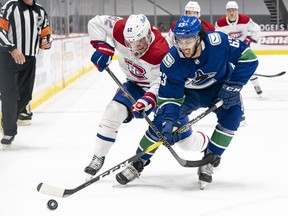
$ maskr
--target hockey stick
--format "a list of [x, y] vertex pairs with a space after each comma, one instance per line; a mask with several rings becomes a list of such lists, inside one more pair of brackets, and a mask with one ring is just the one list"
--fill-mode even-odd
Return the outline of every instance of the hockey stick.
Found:
[[[145, 154], [146, 154], [152, 151], [160, 146], [164, 142], [160, 141], [153, 144], [144, 150], [120, 163], [99, 175], [94, 177], [88, 181], [74, 188], [70, 189], [66, 189], [57, 187], [44, 183], [39, 183], [37, 187], [37, 191], [44, 194], [57, 197], [64, 198], [69, 196], [81, 190], [98, 181], [106, 176], [110, 175], [110, 174], [124, 166], [136, 160]], [[177, 130], [177, 132], [179, 131], [180, 132], [185, 130], [193, 124], [195, 123], [210, 113], [217, 108], [222, 105], [222, 100], [219, 104], [219, 102], [212, 107], [199, 115]], [[209, 163], [211, 159], [212, 158], [208, 157], [199, 161], [187, 161], [185, 162], [189, 165], [187, 167], [195, 166], [195, 163], [198, 167], [199, 166], [204, 163]]]
[[257, 76], [270, 78], [277, 77], [284, 75], [286, 72], [287, 71], [282, 71], [282, 72], [275, 74], [270, 75], [260, 74], [255, 73], [252, 75], [256, 75]]
[[179, 133], [183, 132], [188, 128], [190, 127], [201, 119], [208, 115], [210, 113], [217, 109], [223, 105], [223, 101], [221, 100], [220, 100], [211, 107], [197, 116], [193, 119], [191, 120], [180, 128], [178, 128], [175, 132]]
[[[207, 164], [212, 162], [214, 159], [214, 155], [210, 154], [204, 159], [196, 161], [192, 161], [181, 159], [178, 155], [166, 140], [165, 138], [150, 119], [143, 111], [142, 113], [141, 113], [149, 125], [159, 138], [163, 141], [163, 145], [168, 148], [168, 149], [181, 166], [186, 167], [199, 167]], [[223, 104], [223, 101], [221, 100], [205, 112], [195, 118], [197, 119], [195, 121], [194, 119], [182, 127], [179, 131], [182, 132], [193, 124], [212, 112]], [[113, 79], [117, 84], [122, 91], [126, 94], [130, 101], [135, 105], [136, 101], [123, 85], [110, 69], [107, 66], [106, 70]]]
[[72, 189], [65, 189], [57, 187], [43, 183], [40, 183], [37, 187], [37, 191], [44, 194], [48, 195], [62, 198], [67, 197], [81, 190], [98, 181], [108, 175], [121, 168], [121, 167], [126, 165], [136, 160], [145, 154], [150, 152], [155, 149], [159, 147], [162, 143], [163, 142], [159, 141], [150, 146], [144, 150], [133, 156], [118, 164], [106, 171], [99, 175], [76, 187]]

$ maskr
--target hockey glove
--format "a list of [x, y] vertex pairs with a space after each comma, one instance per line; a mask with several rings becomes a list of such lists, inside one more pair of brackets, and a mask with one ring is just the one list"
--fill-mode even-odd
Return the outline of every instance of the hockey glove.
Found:
[[253, 39], [249, 36], [248, 36], [244, 39], [244, 43], [245, 43], [250, 47], [251, 42], [256, 43], [257, 41]]
[[174, 124], [174, 122], [169, 119], [165, 120], [164, 120], [162, 124], [162, 128], [161, 133], [165, 138], [167, 142], [171, 145], [173, 145], [181, 139], [180, 134], [179, 134], [175, 132], [173, 132]]
[[145, 114], [148, 115], [150, 114], [152, 110], [156, 107], [156, 97], [153, 93], [149, 92], [146, 92], [145, 95], [140, 98], [136, 103], [131, 106], [131, 111], [134, 117], [137, 118], [143, 118], [143, 114], [142, 114], [145, 110]]
[[107, 43], [102, 41], [98, 41], [94, 43], [91, 42], [96, 50], [93, 54], [91, 58], [91, 60], [100, 72], [101, 72], [111, 63], [113, 55], [114, 55], [115, 51], [114, 47], [111, 46]]
[[240, 82], [232, 81], [225, 81], [221, 89], [219, 90], [218, 95], [223, 101], [223, 103], [222, 107], [225, 109], [229, 109], [230, 107], [235, 105], [241, 102], [240, 96], [240, 92], [243, 86], [244, 85]]

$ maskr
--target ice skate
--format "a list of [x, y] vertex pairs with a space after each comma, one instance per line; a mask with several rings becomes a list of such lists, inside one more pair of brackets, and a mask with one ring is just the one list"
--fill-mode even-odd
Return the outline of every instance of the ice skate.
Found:
[[144, 166], [148, 165], [150, 162], [150, 160], [148, 160], [144, 165], [144, 163], [141, 159], [138, 160], [127, 165], [127, 167], [121, 172], [116, 175], [116, 179], [118, 183], [122, 185], [126, 185], [127, 183], [132, 181], [137, 178], [139, 178], [140, 175], [144, 168]]
[[246, 119], [244, 115], [242, 115], [240, 123], [240, 126], [245, 127], [243, 126], [247, 126], [247, 124]]
[[[215, 158], [212, 163], [207, 164], [198, 168], [198, 172], [197, 173], [199, 177], [199, 182], [198, 182], [200, 190], [204, 190], [208, 184], [212, 182], [212, 177], [214, 164], [216, 164], [220, 161], [220, 157], [215, 155]], [[204, 159], [206, 157], [205, 155]]]
[[3, 151], [9, 150], [11, 147], [11, 145], [3, 144], [1, 144], [1, 147]]
[[199, 183], [198, 181], [199, 187], [202, 190], [206, 188], [207, 184], [212, 182], [213, 166], [212, 164], [208, 164], [198, 168], [198, 172], [197, 173], [199, 177]]
[[257, 86], [254, 86], [254, 88], [258, 96], [259, 95], [261, 97], [262, 97], [262, 93], [263, 93], [260, 86], [259, 85], [255, 85]]
[[221, 158], [219, 157], [217, 158], [216, 158], [213, 164], [214, 169], [215, 168], [219, 166], [221, 162]]
[[95, 155], [94, 155], [91, 162], [90, 163], [84, 170], [85, 173], [87, 173], [87, 177], [86, 180], [90, 180], [102, 167], [104, 163], [105, 157], [99, 157]]
[[20, 126], [26, 126], [31, 125], [32, 121], [32, 115], [34, 114], [26, 112], [22, 112], [21, 114], [20, 112], [17, 123]]
[[15, 137], [16, 136], [4, 135], [2, 139], [1, 140], [2, 150], [4, 151], [10, 149], [12, 143]]

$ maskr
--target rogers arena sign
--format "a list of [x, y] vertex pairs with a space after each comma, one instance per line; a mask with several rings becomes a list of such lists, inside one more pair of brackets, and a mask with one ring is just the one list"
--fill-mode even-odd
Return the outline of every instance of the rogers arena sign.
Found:
[[251, 48], [255, 50], [287, 50], [288, 52], [288, 31], [265, 31], [260, 33], [260, 36], [257, 42], [258, 43], [251, 43]]
[[258, 43], [260, 43], [262, 45], [288, 45], [288, 34], [287, 36], [283, 35], [284, 36], [280, 35], [270, 35], [266, 36], [263, 36], [258, 39]]

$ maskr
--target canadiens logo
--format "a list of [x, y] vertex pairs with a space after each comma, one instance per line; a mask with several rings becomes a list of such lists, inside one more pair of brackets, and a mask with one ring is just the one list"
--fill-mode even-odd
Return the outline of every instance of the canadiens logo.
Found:
[[131, 75], [135, 77], [140, 80], [144, 80], [147, 79], [145, 75], [146, 73], [145, 69], [138, 65], [134, 63], [127, 59], [125, 59], [125, 64], [126, 62], [129, 72], [130, 70]]
[[228, 36], [235, 38], [239, 38], [243, 35], [242, 32], [232, 32], [228, 34], [230, 35]]

